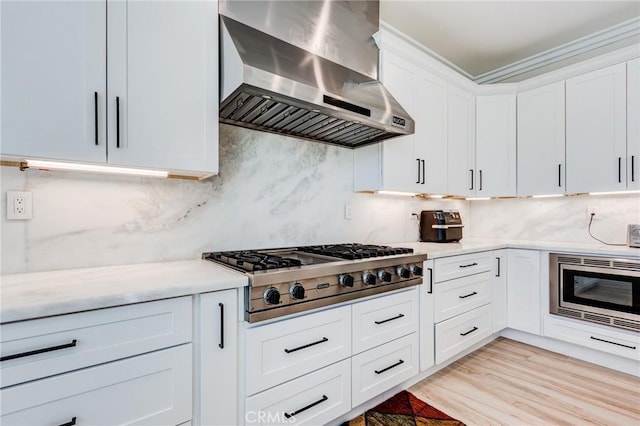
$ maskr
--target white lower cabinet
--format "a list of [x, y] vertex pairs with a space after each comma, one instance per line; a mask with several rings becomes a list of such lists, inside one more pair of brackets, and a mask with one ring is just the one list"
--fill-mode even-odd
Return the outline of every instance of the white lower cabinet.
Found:
[[507, 328], [507, 314], [508, 310], [507, 299], [507, 249], [493, 251], [494, 259], [493, 281], [492, 292], [492, 331], [495, 333]]
[[541, 291], [540, 252], [535, 250], [507, 249], [508, 274], [507, 295], [508, 313], [507, 311], [508, 327], [514, 329], [537, 335], [541, 335]]
[[248, 398], [246, 402], [244, 420], [246, 424], [254, 424], [258, 423], [262, 425], [277, 424], [302, 424], [319, 425], [324, 424], [350, 411], [351, 407], [351, 369], [349, 358], [342, 361]]
[[418, 374], [419, 368], [419, 357], [418, 336], [416, 332], [409, 335], [387, 343], [353, 357], [352, 364], [353, 384], [352, 395], [353, 407], [357, 406], [412, 377]]
[[1, 424], [6, 425], [41, 425], [45, 424], [110, 425], [134, 424], [139, 425], [174, 425], [190, 421], [192, 413], [192, 344], [180, 346], [72, 372], [3, 389], [0, 393], [2, 408]]
[[491, 327], [491, 305], [488, 304], [442, 322], [435, 325], [435, 360], [437, 364], [441, 363], [479, 342], [492, 334]]
[[434, 301], [434, 294], [433, 290], [434, 282], [434, 260], [428, 260], [423, 263], [424, 281], [420, 288], [420, 313], [419, 317], [420, 323], [419, 332], [420, 346], [419, 344], [420, 360], [420, 370], [423, 371], [431, 367], [435, 364], [435, 358], [434, 348], [435, 338], [434, 315], [433, 311]]
[[483, 272], [443, 283], [437, 283], [434, 287], [434, 308], [435, 322], [439, 322], [468, 311], [491, 302], [491, 288], [493, 276], [491, 272]]

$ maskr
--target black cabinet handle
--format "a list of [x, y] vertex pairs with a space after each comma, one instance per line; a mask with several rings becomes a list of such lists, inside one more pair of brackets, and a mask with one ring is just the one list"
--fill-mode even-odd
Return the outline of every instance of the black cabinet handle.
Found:
[[323, 343], [328, 341], [328, 338], [324, 337], [321, 340], [305, 345], [292, 349], [285, 349], [283, 350], [287, 353], [290, 353], [307, 348], [313, 346]]
[[416, 184], [419, 184], [421, 179], [420, 173], [421, 175], [420, 166], [420, 159], [418, 158], [416, 158], [417, 164], [417, 169], [418, 175], [417, 179]]
[[631, 181], [634, 182], [635, 180], [635, 157], [633, 154], [631, 157]]
[[500, 268], [501, 270], [501, 261], [500, 257], [496, 257], [497, 263], [497, 272], [495, 276], [498, 277], [500, 277], [501, 273]]
[[120, 98], [116, 96], [116, 148], [120, 148]]
[[0, 357], [0, 362], [3, 361], [30, 356], [43, 353], [64, 349], [68, 348], [75, 347], [77, 343], [76, 338], [72, 342], [65, 344], [49, 347], [30, 351], [17, 354]]
[[397, 315], [397, 316], [380, 321], [374, 321], [376, 325], [377, 324], [379, 325], [381, 324], [389, 322], [394, 320], [399, 319], [404, 317], [404, 314]]
[[460, 333], [461, 336], [465, 336], [471, 334], [471, 333], [476, 331], [477, 329], [478, 331], [478, 327], [473, 327], [472, 329], [464, 333]]
[[431, 268], [427, 268], [429, 271], [430, 278], [430, 282], [429, 287], [428, 294], [432, 294], [433, 292], [433, 269]]
[[220, 339], [219, 348], [224, 349], [224, 305], [223, 303], [219, 303], [220, 313]]
[[460, 268], [465, 268], [475, 266], [479, 265], [478, 264], [477, 262], [473, 262], [473, 263], [465, 265], [459, 265]]
[[60, 426], [72, 426], [76, 425], [76, 421], [77, 417], [74, 416], [71, 420], [71, 421], [58, 425]]
[[474, 295], [477, 295], [478, 293], [474, 291], [474, 292], [468, 294], [463, 296], [457, 296], [462, 299], [470, 297]]
[[483, 188], [482, 170], [479, 170], [479, 188], [480, 192]]
[[98, 92], [94, 92], [94, 123], [95, 145], [99, 145], [99, 141], [98, 118]]
[[621, 182], [621, 163], [622, 158], [620, 156], [618, 159], [618, 180], [620, 184]]
[[632, 346], [619, 343], [606, 340], [594, 337], [595, 336], [590, 336], [590, 338], [594, 340], [603, 342], [615, 345], [624, 347], [635, 350], [636, 348], [636, 346]]
[[398, 362], [381, 370], [375, 370], [373, 371], [377, 374], [381, 374], [404, 363], [404, 362], [401, 358]]
[[470, 179], [471, 185], [469, 189], [469, 190], [473, 190], [474, 188], [474, 171], [473, 169], [469, 169], [471, 180]]
[[561, 166], [563, 165], [559, 164], [558, 167], [558, 186], [560, 187], [562, 186], [561, 181]]
[[285, 418], [290, 418], [295, 416], [301, 413], [302, 412], [307, 410], [329, 399], [326, 395], [323, 395], [321, 399], [310, 404], [294, 412], [290, 413], [284, 413]]
[[422, 179], [421, 184], [425, 184], [425, 178], [426, 174], [425, 167], [425, 160], [421, 160], [422, 166]]

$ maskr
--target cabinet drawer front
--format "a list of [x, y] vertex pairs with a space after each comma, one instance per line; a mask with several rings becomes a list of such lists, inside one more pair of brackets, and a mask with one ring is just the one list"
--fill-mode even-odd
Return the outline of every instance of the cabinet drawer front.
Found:
[[409, 291], [405, 291], [401, 293], [382, 297], [354, 304], [352, 308], [353, 320], [353, 354], [359, 353], [397, 338], [417, 331], [419, 321], [418, 316], [418, 289], [414, 288]]
[[490, 252], [484, 252], [465, 255], [454, 256], [443, 258], [434, 259], [434, 282], [440, 282], [487, 271], [491, 271], [492, 267], [492, 257]]
[[0, 329], [2, 353], [2, 357], [17, 357], [1, 361], [0, 366], [1, 386], [4, 387], [114, 360], [188, 342], [192, 339], [192, 322], [191, 297], [178, 298], [92, 311], [1, 325]]
[[491, 305], [489, 304], [437, 324], [435, 332], [436, 336], [435, 340], [436, 362], [438, 364], [461, 352], [491, 335]]
[[414, 333], [352, 357], [352, 368], [353, 378], [352, 401], [355, 407], [412, 377], [418, 374], [419, 364], [418, 334]]
[[2, 403], [2, 423], [7, 425], [66, 424], [76, 417], [78, 425], [114, 425], [131, 424], [142, 425], [179, 424], [190, 420], [192, 408], [192, 344], [172, 348], [24, 384], [1, 390], [0, 395]]
[[251, 395], [294, 378], [341, 360], [351, 355], [351, 306], [339, 308], [302, 316], [248, 329], [246, 333], [247, 375], [247, 395]]
[[246, 400], [246, 410], [244, 419], [247, 424], [257, 423], [264, 424], [310, 424], [317, 425], [324, 424], [348, 412], [351, 408], [351, 377], [350, 360], [345, 360], [302, 377], [253, 396]]
[[635, 360], [640, 362], [640, 337], [637, 333], [629, 332], [630, 333], [614, 330], [607, 330], [597, 326], [581, 323], [576, 323], [571, 320], [556, 317], [549, 314], [549, 317], [545, 318], [544, 331], [545, 336], [576, 344], [597, 350]]
[[482, 273], [473, 275], [450, 281], [439, 283], [434, 285], [434, 308], [435, 322], [440, 322], [488, 303], [491, 301], [491, 285], [493, 274], [489, 272]]

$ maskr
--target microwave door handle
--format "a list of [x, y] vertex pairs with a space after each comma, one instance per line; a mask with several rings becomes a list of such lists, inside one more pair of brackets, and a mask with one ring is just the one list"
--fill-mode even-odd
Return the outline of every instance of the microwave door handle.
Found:
[[434, 229], [440, 229], [459, 228], [464, 228], [464, 225], [460, 224], [445, 225], [441, 225], [433, 224], [432, 227]]

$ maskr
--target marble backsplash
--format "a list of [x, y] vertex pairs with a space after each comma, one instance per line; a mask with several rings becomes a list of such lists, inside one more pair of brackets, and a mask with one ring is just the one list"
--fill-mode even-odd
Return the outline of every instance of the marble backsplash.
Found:
[[[1, 167], [2, 213], [1, 231], [2, 247], [2, 274], [196, 258], [204, 251], [259, 248], [355, 241], [377, 243], [391, 243], [418, 239], [417, 221], [410, 218], [410, 211], [440, 208], [458, 209], [466, 216], [469, 203], [461, 201], [419, 201], [398, 197], [353, 193], [353, 150], [222, 125], [220, 129], [220, 175], [201, 182], [63, 172], [22, 172], [12, 167]], [[7, 221], [5, 192], [9, 190], [31, 191], [33, 195], [33, 219], [26, 221]], [[344, 210], [347, 203], [351, 206], [351, 220], [345, 219]]]

